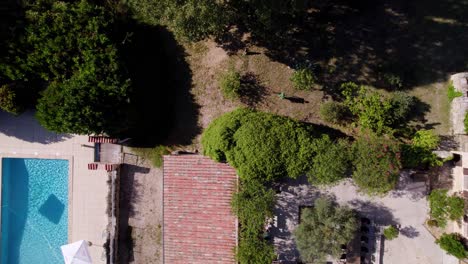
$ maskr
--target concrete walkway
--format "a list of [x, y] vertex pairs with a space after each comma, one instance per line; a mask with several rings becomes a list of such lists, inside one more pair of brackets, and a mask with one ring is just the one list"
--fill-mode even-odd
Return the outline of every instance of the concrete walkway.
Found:
[[87, 170], [87, 164], [93, 162], [94, 150], [82, 145], [92, 145], [87, 142], [87, 136], [61, 135], [49, 132], [40, 126], [33, 116], [33, 112], [27, 112], [17, 118], [0, 110], [0, 157], [20, 157], [66, 159], [70, 160], [69, 209], [69, 242], [83, 239], [94, 243], [89, 249], [94, 263], [106, 263], [101, 258], [103, 252], [104, 236], [108, 221], [106, 213], [108, 188], [107, 181], [107, 173], [103, 170], [93, 171]]
[[390, 241], [384, 241], [383, 258], [383, 263], [439, 264], [443, 263], [443, 251], [435, 244], [435, 240], [423, 225], [426, 219], [428, 211], [428, 204], [425, 197], [426, 187], [424, 183], [417, 182], [413, 183], [403, 176], [399, 187], [384, 197], [369, 197], [360, 193], [349, 179], [334, 187], [322, 190], [309, 185], [305, 179], [301, 179], [285, 183], [282, 188], [282, 192], [277, 195], [278, 200], [274, 210], [277, 217], [277, 227], [273, 229], [275, 246], [282, 263], [295, 263], [299, 256], [291, 233], [297, 225], [299, 206], [305, 206], [312, 205], [314, 200], [320, 196], [328, 196], [336, 200], [339, 204], [346, 205], [356, 209], [361, 215], [367, 217], [376, 224], [384, 226], [392, 224], [401, 224], [401, 234], [397, 239]]

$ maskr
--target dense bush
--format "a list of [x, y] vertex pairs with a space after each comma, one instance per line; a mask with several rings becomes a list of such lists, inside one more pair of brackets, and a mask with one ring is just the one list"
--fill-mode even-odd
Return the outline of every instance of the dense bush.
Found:
[[16, 89], [14, 89], [15, 83], [10, 83], [12, 84], [6, 84], [0, 87], [0, 108], [5, 111], [13, 114], [17, 115], [23, 112], [25, 107], [24, 107], [22, 102], [20, 102], [17, 93]]
[[313, 158], [312, 139], [313, 134], [310, 126], [304, 125], [288, 118], [246, 109], [239, 109], [222, 116], [211, 123], [202, 135], [203, 153], [218, 161], [226, 160], [237, 169], [242, 180], [257, 178], [267, 181], [287, 176], [295, 178], [309, 171], [311, 167], [310, 162]]
[[404, 92], [398, 91], [393, 93], [389, 100], [392, 107], [391, 108], [392, 121], [392, 125], [395, 126], [403, 123], [407, 121], [415, 105], [415, 98], [412, 96]]
[[326, 102], [321, 105], [320, 108], [320, 114], [321, 118], [327, 122], [334, 123], [339, 123], [343, 122], [346, 118], [347, 112], [347, 108], [342, 104], [338, 102], [330, 101], [331, 102]]
[[436, 243], [444, 250], [449, 254], [461, 259], [468, 257], [468, 253], [462, 241], [463, 239], [460, 234], [454, 233], [448, 234], [444, 233], [440, 238], [436, 240]]
[[239, 245], [236, 254], [237, 258], [240, 263], [271, 263], [275, 256], [273, 245], [263, 238], [264, 227], [266, 219], [273, 216], [272, 212], [275, 200], [273, 191], [267, 188], [260, 182], [254, 180], [252, 181], [246, 181], [241, 183], [239, 192], [233, 195], [232, 207], [239, 220], [240, 230], [239, 234], [240, 238]]
[[433, 130], [421, 130], [416, 132], [412, 140], [412, 144], [404, 144], [402, 147], [402, 162], [404, 167], [409, 168], [432, 166], [442, 166], [442, 161], [437, 155], [432, 152], [434, 150], [438, 147], [440, 140], [439, 136], [434, 134]]
[[335, 183], [347, 176], [346, 174], [350, 167], [349, 143], [344, 140], [333, 141], [327, 136], [323, 136], [322, 138], [314, 140], [313, 144], [314, 156], [312, 160], [312, 167], [308, 175], [309, 182], [313, 184], [325, 185]]
[[400, 76], [393, 73], [385, 73], [383, 76], [383, 80], [385, 81], [386, 85], [393, 89], [401, 89], [403, 86], [403, 82]]
[[385, 96], [377, 91], [373, 91], [363, 86], [359, 86], [351, 82], [341, 84], [342, 94], [345, 98], [344, 104], [348, 107], [352, 114], [357, 117], [358, 122], [363, 128], [370, 129], [378, 134], [382, 134], [390, 132], [392, 128], [400, 127], [407, 121], [415, 104], [414, 97], [402, 92], [396, 92], [390, 97]]
[[221, 75], [219, 82], [220, 88], [223, 94], [226, 98], [232, 99], [239, 98], [241, 94], [240, 95], [241, 89], [241, 78], [240, 74], [233, 69], [231, 69]]
[[2, 74], [9, 78], [13, 83], [19, 80], [36, 80], [35, 85], [44, 84], [39, 87], [29, 84], [31, 96], [46, 87], [37, 105], [37, 116], [42, 125], [55, 132], [77, 133], [81, 134], [106, 132], [112, 134], [124, 129], [128, 124], [126, 117], [128, 103], [127, 99], [130, 85], [125, 73], [122, 69], [118, 54], [117, 48], [108, 35], [112, 30], [113, 16], [103, 8], [83, 0], [74, 2], [52, 1], [39, 1], [31, 5], [26, 12], [26, 22], [25, 35], [11, 45], [10, 56], [4, 59], [0, 68]]
[[459, 91], [456, 91], [452, 81], [449, 85], [448, 88], [447, 95], [450, 102], [454, 99], [463, 95], [463, 93]]
[[439, 190], [433, 190], [429, 196], [430, 212], [431, 219], [436, 220], [440, 227], [445, 227], [448, 220], [460, 220], [464, 213], [464, 206], [465, 206], [463, 198], [455, 196], [447, 196], [447, 190], [437, 189]]
[[303, 209], [300, 216], [300, 223], [294, 231], [294, 236], [301, 259], [306, 262], [315, 263], [324, 262], [326, 256], [331, 255], [338, 258], [342, 252], [341, 245], [349, 243], [354, 237], [358, 227], [358, 222], [355, 213], [346, 207], [341, 207], [336, 205], [328, 199], [322, 198], [318, 198], [314, 203], [314, 207]]
[[386, 239], [391, 240], [392, 240], [398, 237], [399, 233], [399, 231], [396, 227], [392, 226], [385, 228], [383, 232]]
[[294, 71], [290, 79], [292, 83], [294, 88], [298, 90], [310, 90], [315, 81], [315, 77], [314, 74], [311, 69], [307, 68], [301, 68]]
[[369, 194], [384, 194], [393, 189], [397, 183], [401, 166], [400, 161], [400, 149], [399, 145], [391, 139], [383, 137], [378, 137], [372, 134], [364, 134], [356, 139], [352, 147], [352, 162], [354, 170], [352, 177], [359, 188]]
[[230, 17], [231, 12], [223, 2], [212, 0], [184, 0], [180, 1], [172, 0], [129, 0], [128, 4], [132, 12], [137, 19], [145, 23], [152, 25], [163, 25], [168, 27], [179, 38], [192, 41], [200, 40], [210, 35], [216, 35], [222, 32], [227, 26], [231, 18]]

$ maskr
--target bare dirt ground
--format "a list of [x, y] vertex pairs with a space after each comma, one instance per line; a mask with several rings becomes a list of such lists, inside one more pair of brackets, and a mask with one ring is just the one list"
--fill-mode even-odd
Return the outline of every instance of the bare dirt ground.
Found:
[[162, 263], [162, 169], [153, 167], [149, 160], [145, 160], [135, 155], [126, 154], [125, 159], [127, 163], [122, 167], [121, 174], [120, 205], [120, 241], [121, 248], [119, 249], [120, 259], [120, 263], [143, 263], [151, 264]]

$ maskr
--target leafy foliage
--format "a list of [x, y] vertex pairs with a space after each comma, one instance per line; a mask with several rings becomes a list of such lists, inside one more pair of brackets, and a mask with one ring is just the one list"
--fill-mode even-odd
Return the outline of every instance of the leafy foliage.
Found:
[[436, 243], [444, 250], [449, 254], [461, 259], [468, 257], [468, 253], [465, 247], [462, 242], [462, 238], [459, 234], [455, 233], [448, 234], [444, 233], [440, 238], [436, 240]]
[[440, 140], [439, 136], [436, 135], [433, 130], [421, 130], [416, 132], [412, 140], [411, 144], [402, 146], [402, 159], [404, 167], [410, 168], [414, 168], [420, 166], [441, 166], [442, 162], [438, 156], [431, 151], [435, 150], [438, 147]]
[[315, 78], [313, 73], [311, 69], [307, 68], [301, 68], [294, 71], [290, 79], [292, 83], [294, 88], [298, 90], [310, 90], [315, 81]]
[[399, 178], [399, 169], [401, 168], [400, 159], [400, 148], [398, 144], [391, 139], [383, 137], [378, 137], [372, 134], [364, 134], [356, 139], [352, 147], [353, 151], [353, 155], [352, 162], [354, 169], [352, 177], [359, 188], [369, 194], [383, 194], [394, 188]]
[[414, 97], [402, 92], [395, 92], [392, 97], [388, 98], [378, 92], [369, 89], [363, 86], [359, 86], [351, 82], [341, 84], [342, 93], [345, 98], [344, 104], [350, 109], [351, 113], [357, 117], [359, 123], [363, 128], [370, 129], [378, 134], [382, 134], [390, 132], [392, 128], [399, 126], [406, 122], [415, 103]]
[[459, 91], [456, 91], [452, 81], [449, 85], [448, 88], [447, 95], [450, 102], [454, 99], [463, 95], [463, 93]]
[[128, 4], [132, 12], [137, 19], [145, 23], [152, 25], [162, 25], [167, 26], [170, 30], [174, 32], [177, 37], [187, 40], [194, 41], [202, 39], [210, 35], [216, 35], [222, 32], [231, 19], [231, 13], [225, 4], [221, 1], [209, 0], [185, 0], [181, 1], [171, 0], [129, 0]]
[[447, 220], [459, 220], [463, 216], [464, 212], [464, 200], [460, 197], [447, 195], [447, 190], [437, 189], [439, 190], [433, 190], [429, 196], [430, 210], [430, 215], [432, 219], [436, 220], [440, 227], [445, 227], [447, 223]]
[[294, 231], [294, 236], [302, 261], [317, 263], [324, 260], [327, 255], [331, 255], [337, 257], [341, 254], [341, 245], [349, 243], [353, 238], [358, 227], [358, 222], [354, 212], [346, 207], [341, 207], [337, 206], [327, 199], [323, 198], [318, 198], [315, 202], [313, 208], [306, 208], [302, 210], [300, 223]]
[[238, 98], [240, 97], [241, 83], [241, 78], [240, 74], [233, 69], [229, 69], [226, 73], [222, 74], [220, 80], [220, 87], [223, 94], [226, 98], [233, 99]]
[[12, 83], [10, 84], [6, 84], [0, 87], [0, 108], [3, 110], [13, 114], [17, 115], [23, 112], [25, 107], [22, 104], [19, 100], [16, 89], [15, 90], [16, 83]]
[[464, 127], [465, 133], [468, 133], [468, 112], [466, 113], [465, 114], [464, 123]]
[[246, 109], [239, 109], [222, 116], [211, 123], [202, 136], [203, 153], [218, 161], [226, 160], [237, 169], [240, 176], [243, 180], [247, 180], [256, 178], [268, 181], [282, 177], [289, 176], [294, 178], [303, 174], [310, 170], [310, 162], [313, 156], [311, 127], [299, 123], [291, 119], [270, 114]]
[[236, 256], [240, 263], [271, 263], [275, 256], [272, 244], [262, 238], [266, 218], [273, 216], [274, 193], [271, 189], [267, 189], [261, 182], [253, 180], [241, 182], [240, 191], [233, 196], [232, 205], [233, 210], [238, 217], [240, 228], [240, 241]]
[[346, 177], [346, 174], [350, 167], [349, 143], [344, 140], [339, 140], [334, 142], [326, 135], [321, 138], [314, 140], [313, 145], [314, 153], [314, 157], [312, 161], [312, 167], [308, 175], [309, 182], [316, 184], [320, 184], [325, 185], [334, 183]]
[[392, 240], [398, 237], [399, 233], [399, 231], [396, 227], [392, 226], [387, 227], [389, 228], [384, 229], [383, 233], [384, 233], [385, 238], [389, 240]]
[[332, 101], [324, 103], [320, 107], [320, 114], [321, 118], [327, 122], [334, 123], [341, 123], [346, 117], [347, 113], [347, 109], [343, 104], [336, 102]]
[[[112, 16], [103, 8], [83, 0], [75, 2], [49, 1], [37, 1], [26, 13], [26, 21], [25, 36], [11, 46], [10, 55], [2, 63], [0, 67], [1, 72], [13, 82], [20, 80], [28, 81], [35, 80], [35, 84], [42, 83], [47, 87], [43, 92], [37, 106], [37, 117], [43, 126], [55, 132], [73, 133], [84, 134], [105, 132], [113, 135], [124, 129], [128, 123], [126, 119], [130, 84], [120, 64], [117, 48], [108, 36], [113, 22]], [[42, 90], [42, 86], [35, 90], [31, 89], [32, 93]]]

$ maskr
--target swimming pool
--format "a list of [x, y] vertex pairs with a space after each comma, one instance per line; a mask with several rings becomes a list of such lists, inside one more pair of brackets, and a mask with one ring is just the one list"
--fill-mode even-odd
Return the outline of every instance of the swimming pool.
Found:
[[41, 263], [48, 264], [63, 263], [63, 258], [60, 251], [60, 246], [68, 243], [68, 182], [69, 164], [68, 160], [48, 159], [8, 158], [2, 158], [1, 227], [1, 264], [20, 264]]

